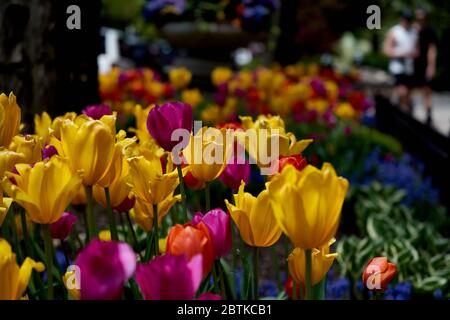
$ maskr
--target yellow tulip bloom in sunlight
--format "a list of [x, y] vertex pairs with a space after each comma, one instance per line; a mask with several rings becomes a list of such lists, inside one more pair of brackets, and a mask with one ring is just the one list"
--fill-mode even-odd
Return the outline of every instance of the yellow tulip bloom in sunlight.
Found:
[[208, 182], [217, 178], [223, 171], [231, 154], [231, 150], [233, 146], [232, 141], [232, 133], [227, 139], [227, 134], [226, 129], [221, 129], [204, 127], [199, 130], [195, 136], [191, 136], [189, 143], [183, 151], [183, 155], [189, 165], [189, 170], [196, 179], [202, 182]]
[[278, 225], [273, 213], [272, 208], [269, 203], [269, 196], [267, 190], [262, 191], [256, 198], [249, 193], [244, 192], [244, 181], [239, 188], [238, 194], [234, 194], [234, 205], [225, 200], [226, 205], [231, 216], [238, 228], [241, 236], [245, 243], [251, 246], [258, 247], [267, 247], [272, 245], [278, 240], [281, 235], [281, 230]]
[[16, 96], [11, 92], [7, 97], [3, 92], [0, 96], [0, 146], [8, 147], [11, 142], [13, 137], [18, 134], [20, 130], [21, 114], [21, 110], [16, 101]]
[[81, 170], [84, 172], [83, 177], [83, 185], [87, 186], [91, 186], [97, 183], [106, 173], [109, 168], [112, 161], [115, 147], [115, 115], [110, 116], [108, 115], [104, 116], [99, 120], [94, 120], [83, 115], [78, 117], [73, 121], [69, 120], [64, 120], [61, 127], [61, 139], [60, 143], [54, 139], [50, 140], [57, 150], [59, 154], [68, 158], [73, 172]]
[[[312, 285], [315, 285], [321, 281], [331, 267], [335, 259], [338, 255], [338, 253], [330, 253], [330, 247], [336, 240], [333, 238], [326, 244], [318, 249], [314, 248], [311, 253], [312, 257], [311, 262], [311, 267], [312, 271], [311, 276], [311, 281]], [[300, 248], [295, 248], [289, 256], [288, 259], [288, 264], [289, 272], [293, 279], [298, 283], [305, 285], [306, 281], [305, 262], [305, 255], [306, 251]]]
[[0, 238], [0, 300], [17, 300], [21, 299], [27, 287], [33, 269], [41, 273], [45, 268], [43, 264], [35, 261], [27, 257], [21, 266], [19, 266], [16, 261], [16, 255], [12, 252], [11, 247], [7, 241]]
[[164, 173], [160, 158], [154, 156], [150, 161], [142, 156], [129, 158], [128, 160], [130, 167], [130, 186], [132, 187], [132, 191], [136, 196], [138, 198], [151, 205], [158, 204], [168, 197], [175, 190], [179, 183], [177, 171], [173, 169], [172, 162], [167, 164], [165, 172]]
[[[139, 199], [137, 199], [134, 207], [131, 211], [131, 215], [136, 223], [146, 232], [150, 232], [153, 227], [153, 206]], [[170, 195], [166, 198], [157, 205], [158, 220], [158, 224], [160, 224], [162, 220], [168, 213], [172, 206], [176, 203], [181, 201], [181, 195]]]
[[291, 165], [286, 166], [280, 174], [275, 175], [267, 186], [269, 192], [270, 202], [279, 225], [295, 246], [306, 250], [320, 247], [326, 244], [328, 240], [334, 237], [339, 224], [341, 210], [348, 188], [348, 181], [344, 178], [337, 176], [335, 171], [331, 164], [325, 163], [321, 170], [309, 165], [300, 171], [296, 169]]
[[[2, 181], [2, 185], [7, 194], [12, 198], [26, 210], [29, 217], [33, 222], [41, 224], [50, 224], [58, 220], [64, 211], [78, 191], [82, 180], [82, 172], [72, 173], [67, 160], [63, 159], [58, 156], [54, 156], [47, 162], [38, 162], [32, 167], [27, 164], [17, 164], [16, 167], [18, 174], [8, 172]], [[16, 185], [11, 182], [9, 177], [14, 178]]]
[[41, 115], [35, 114], [34, 119], [35, 133], [43, 139], [44, 143], [48, 143], [50, 136], [50, 129], [52, 125], [52, 120], [48, 113], [44, 111]]

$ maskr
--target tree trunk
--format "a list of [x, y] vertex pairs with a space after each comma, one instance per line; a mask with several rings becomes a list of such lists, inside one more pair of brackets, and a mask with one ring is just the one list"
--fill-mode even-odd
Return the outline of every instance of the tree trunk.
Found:
[[[99, 22], [100, 18], [100, 0], [1, 0], [0, 5], [0, 92], [14, 92], [23, 111], [23, 121], [28, 125], [25, 131], [30, 132], [33, 119], [33, 115], [45, 110], [54, 116], [69, 111], [80, 111], [85, 105], [99, 102], [97, 72], [97, 58], [100, 48]], [[69, 30], [66, 25], [67, 18], [71, 15], [66, 13], [67, 7], [73, 4], [78, 5], [81, 10], [81, 30]]]

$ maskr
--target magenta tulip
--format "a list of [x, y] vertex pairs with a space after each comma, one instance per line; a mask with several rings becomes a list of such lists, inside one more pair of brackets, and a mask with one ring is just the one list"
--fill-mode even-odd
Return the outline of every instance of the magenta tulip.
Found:
[[223, 300], [221, 296], [217, 294], [209, 293], [211, 292], [207, 292], [202, 294], [195, 300], [211, 300], [209, 301], [216, 300]]
[[99, 120], [100, 119], [105, 115], [111, 115], [112, 113], [111, 108], [107, 105], [101, 104], [103, 105], [94, 105], [88, 106], [81, 112], [84, 114], [95, 120]]
[[42, 158], [44, 159], [48, 159], [52, 157], [54, 155], [58, 155], [58, 152], [56, 148], [52, 145], [46, 144], [42, 150]]
[[136, 276], [136, 280], [145, 300], [191, 300], [195, 298], [195, 294], [199, 287], [202, 279], [202, 256], [199, 254], [194, 256], [188, 261], [185, 255], [175, 256], [165, 254], [155, 258], [149, 262], [137, 265]]
[[124, 285], [133, 274], [136, 267], [136, 255], [128, 244], [122, 242], [112, 241], [102, 241], [95, 239], [88, 244], [79, 254], [75, 263], [80, 270], [80, 292], [82, 300], [113, 300], [121, 298]]
[[[193, 120], [192, 107], [188, 104], [180, 102], [169, 102], [159, 106], [157, 105], [149, 111], [147, 122], [147, 128], [150, 134], [163, 149], [170, 152], [182, 140], [178, 135], [176, 139], [172, 139], [172, 133], [178, 129], [184, 129], [188, 133], [192, 132]], [[184, 141], [183, 149], [189, 141]]]
[[51, 224], [50, 225], [50, 233], [52, 238], [56, 239], [65, 240], [71, 232], [74, 226], [78, 219], [77, 216], [76, 216], [69, 212], [64, 212], [59, 220]]
[[231, 231], [230, 216], [220, 208], [218, 208], [210, 211], [203, 215], [200, 212], [196, 213], [192, 221], [193, 225], [203, 222], [207, 227], [211, 236], [214, 248], [215, 259], [219, 259], [228, 254], [232, 246]]
[[238, 190], [242, 180], [247, 184], [250, 180], [251, 168], [249, 161], [243, 157], [235, 154], [231, 162], [227, 164], [227, 165], [222, 173], [219, 178], [224, 184], [233, 190]]

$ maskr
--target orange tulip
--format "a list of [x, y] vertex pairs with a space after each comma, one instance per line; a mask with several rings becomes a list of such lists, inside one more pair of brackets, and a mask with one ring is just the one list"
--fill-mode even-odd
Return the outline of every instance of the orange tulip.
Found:
[[380, 291], [385, 291], [388, 285], [397, 273], [397, 267], [395, 263], [388, 262], [387, 257], [375, 257], [370, 260], [364, 270], [362, 277], [363, 283], [369, 290]]
[[205, 277], [211, 270], [214, 259], [214, 254], [213, 243], [206, 225], [202, 221], [195, 226], [188, 224], [182, 225], [178, 224], [171, 228], [168, 235], [166, 252], [169, 254], [178, 256], [179, 255], [185, 254], [189, 260], [197, 254], [202, 254], [203, 260], [203, 276]]

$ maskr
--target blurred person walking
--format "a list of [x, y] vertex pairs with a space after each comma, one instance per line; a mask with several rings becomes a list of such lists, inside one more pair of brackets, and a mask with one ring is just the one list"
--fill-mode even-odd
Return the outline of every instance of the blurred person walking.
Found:
[[431, 81], [435, 75], [437, 50], [437, 37], [435, 32], [428, 24], [428, 12], [422, 8], [418, 8], [415, 13], [416, 19], [415, 28], [418, 33], [418, 55], [414, 61], [414, 86], [421, 89], [423, 96], [423, 101], [427, 115], [426, 120], [427, 124], [432, 125], [432, 96]]
[[414, 66], [414, 59], [417, 54], [417, 30], [412, 26], [413, 16], [411, 10], [405, 10], [401, 13], [399, 23], [391, 28], [388, 32], [384, 42], [383, 50], [386, 56], [390, 57], [389, 72], [394, 76], [396, 89], [399, 99], [400, 106], [406, 111], [411, 112], [411, 90], [413, 86]]

